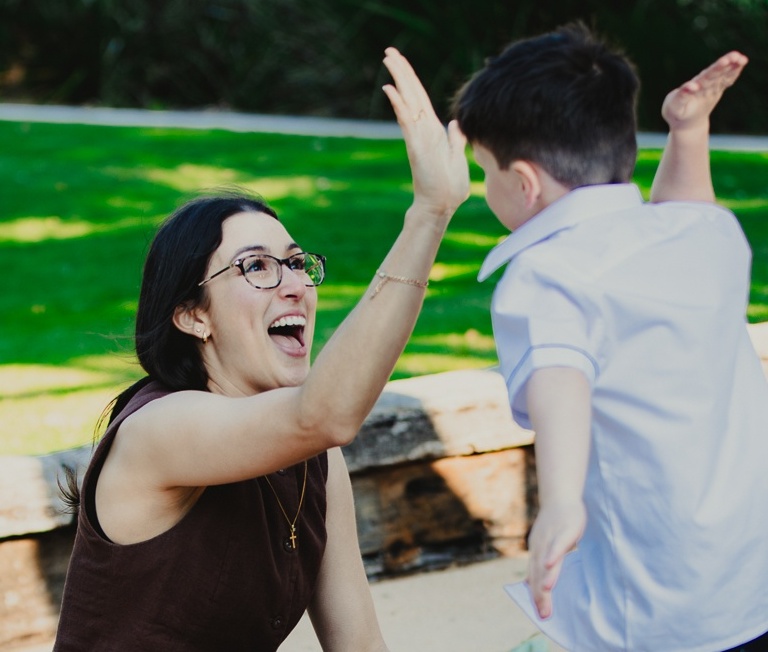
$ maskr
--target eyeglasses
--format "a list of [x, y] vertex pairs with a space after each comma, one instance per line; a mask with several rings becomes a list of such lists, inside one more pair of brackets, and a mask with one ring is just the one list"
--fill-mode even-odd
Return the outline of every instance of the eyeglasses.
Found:
[[197, 285], [202, 286], [223, 273], [234, 267], [238, 268], [247, 282], [256, 289], [271, 289], [279, 286], [282, 280], [283, 265], [287, 267], [302, 280], [305, 286], [311, 287], [320, 285], [325, 278], [325, 257], [321, 255], [307, 252], [300, 252], [283, 259], [265, 254], [250, 255], [236, 260], [226, 267], [213, 274]]

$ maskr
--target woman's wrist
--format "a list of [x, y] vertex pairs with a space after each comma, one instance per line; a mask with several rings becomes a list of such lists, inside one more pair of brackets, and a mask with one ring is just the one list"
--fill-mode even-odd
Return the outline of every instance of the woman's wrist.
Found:
[[404, 221], [404, 229], [411, 230], [423, 230], [429, 234], [433, 234], [441, 240], [456, 209], [445, 206], [440, 206], [423, 202], [415, 201], [406, 211]]

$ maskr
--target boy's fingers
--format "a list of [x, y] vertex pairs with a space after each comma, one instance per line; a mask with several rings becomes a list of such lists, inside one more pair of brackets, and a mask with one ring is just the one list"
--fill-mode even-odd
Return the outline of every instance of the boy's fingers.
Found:
[[540, 618], [545, 619], [550, 617], [552, 612], [551, 601], [551, 592], [547, 591], [542, 591], [534, 598], [537, 610]]
[[540, 577], [531, 570], [527, 580], [532, 596], [532, 598], [540, 617], [545, 618], [548, 613], [547, 608], [549, 600], [549, 592], [544, 588]]
[[722, 62], [726, 65], [730, 65], [739, 67], [743, 68], [748, 62], [748, 57], [740, 52], [738, 51], [731, 51], [719, 59], [717, 63]]
[[542, 585], [544, 590], [551, 591], [554, 587], [559, 576], [562, 565], [562, 558], [555, 564], [548, 567], [542, 579]]
[[533, 558], [530, 560], [528, 577], [527, 581], [531, 591], [534, 603], [538, 613], [541, 618], [547, 618], [551, 613], [551, 588], [546, 587], [549, 573], [543, 559]]
[[543, 619], [551, 617], [552, 611], [552, 591], [558, 579], [562, 565], [562, 556], [558, 561], [552, 565], [548, 562], [542, 566], [535, 580], [535, 584], [531, 584], [535, 603], [540, 617]]
[[693, 81], [699, 81], [706, 86], [717, 86], [723, 88], [731, 86], [738, 78], [748, 62], [748, 58], [735, 50], [721, 57], [715, 62], [696, 76]]

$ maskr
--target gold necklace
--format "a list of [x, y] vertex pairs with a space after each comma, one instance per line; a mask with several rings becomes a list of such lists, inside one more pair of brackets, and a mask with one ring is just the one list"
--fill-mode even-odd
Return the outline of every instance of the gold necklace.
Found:
[[265, 474], [264, 478], [275, 496], [276, 501], [288, 524], [290, 529], [290, 533], [289, 537], [292, 549], [296, 549], [296, 542], [297, 538], [296, 531], [296, 523], [302, 507], [305, 494], [307, 480], [308, 466], [306, 459], [304, 462], [304, 475], [303, 484], [298, 507], [296, 514], [292, 520], [289, 518], [287, 513], [268, 477]]

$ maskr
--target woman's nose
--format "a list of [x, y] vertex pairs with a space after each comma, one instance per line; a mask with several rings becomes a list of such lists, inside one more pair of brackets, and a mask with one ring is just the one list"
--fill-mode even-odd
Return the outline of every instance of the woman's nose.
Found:
[[282, 269], [282, 279], [279, 287], [280, 293], [286, 296], [293, 296], [302, 297], [305, 293], [307, 288], [305, 284], [305, 276], [290, 268], [287, 264], [283, 264]]

